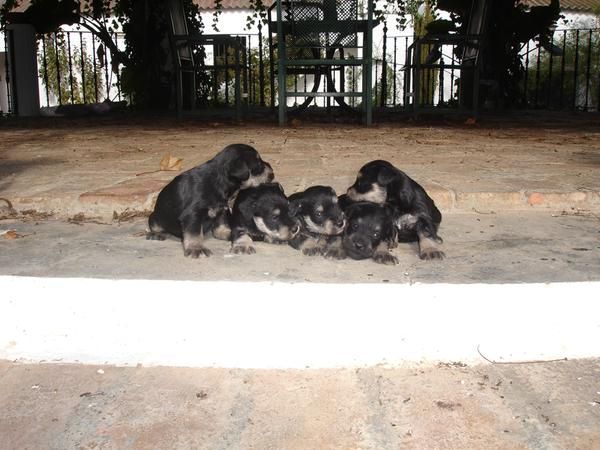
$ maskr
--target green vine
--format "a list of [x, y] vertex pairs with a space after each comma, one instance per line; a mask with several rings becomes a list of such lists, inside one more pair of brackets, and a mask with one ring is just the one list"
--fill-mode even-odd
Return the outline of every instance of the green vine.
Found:
[[267, 9], [262, 0], [249, 0], [250, 4], [250, 8], [252, 12], [247, 16], [246, 21], [246, 29], [249, 30], [258, 25], [259, 26], [268, 25], [268, 13]]
[[222, 0], [214, 0], [215, 9], [213, 15], [212, 27], [215, 32], [219, 32], [218, 25], [219, 19], [223, 11], [223, 9]]

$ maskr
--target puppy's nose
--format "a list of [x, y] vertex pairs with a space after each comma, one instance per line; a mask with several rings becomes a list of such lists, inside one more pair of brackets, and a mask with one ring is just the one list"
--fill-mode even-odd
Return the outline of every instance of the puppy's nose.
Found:
[[364, 243], [363, 243], [359, 241], [354, 241], [354, 245], [358, 250], [362, 250], [364, 247]]
[[336, 222], [336, 226], [341, 228], [342, 227], [343, 227], [345, 222], [344, 219], [340, 219]]

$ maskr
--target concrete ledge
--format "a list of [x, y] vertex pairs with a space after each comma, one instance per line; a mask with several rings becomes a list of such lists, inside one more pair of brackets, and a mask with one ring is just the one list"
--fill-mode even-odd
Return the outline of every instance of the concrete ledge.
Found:
[[490, 211], [524, 209], [527, 205], [526, 198], [522, 192], [458, 192], [456, 195], [456, 201], [455, 206], [457, 210], [468, 211], [476, 210], [481, 211]]
[[355, 367], [385, 364], [394, 366], [412, 362], [443, 361], [483, 362], [477, 348], [490, 359], [504, 361], [594, 357], [600, 357], [600, 305], [597, 301], [600, 282], [552, 284], [482, 285], [312, 284], [153, 281], [147, 280], [52, 279], [6, 276], [0, 278], [0, 359], [31, 361], [51, 361], [132, 365], [153, 365], [254, 368]]
[[154, 179], [135, 178], [117, 184], [93, 191], [83, 193], [79, 197], [79, 202], [82, 209], [104, 216], [110, 216], [113, 210], [119, 212], [128, 209], [141, 211], [152, 210], [159, 192], [167, 183], [166, 181]]
[[[30, 210], [52, 214], [58, 217], [69, 217], [77, 214], [111, 220], [115, 212], [133, 211], [142, 212], [152, 210], [159, 192], [173, 177], [172, 173], [166, 172], [155, 176], [130, 178], [124, 181], [86, 192], [60, 192], [50, 191], [43, 194], [29, 197], [17, 197], [11, 199], [14, 207], [19, 211]], [[600, 211], [600, 192], [592, 190], [562, 191], [542, 190], [534, 191], [520, 190], [476, 191], [461, 191], [433, 183], [425, 183], [424, 187], [442, 212], [459, 212], [472, 211], [489, 212], [530, 210], [534, 209], [558, 212], [565, 210], [570, 211], [576, 209], [590, 211]], [[327, 180], [307, 181], [303, 178], [296, 189], [301, 190], [312, 184], [330, 184]], [[344, 185], [352, 183], [347, 181]]]
[[531, 209], [539, 209], [555, 211], [578, 209], [597, 211], [600, 207], [600, 193], [592, 191], [562, 192], [544, 191], [536, 191], [528, 192], [524, 191], [512, 192], [457, 192], [455, 198], [454, 209], [458, 211], [469, 211], [473, 210], [490, 211], [505, 211]]

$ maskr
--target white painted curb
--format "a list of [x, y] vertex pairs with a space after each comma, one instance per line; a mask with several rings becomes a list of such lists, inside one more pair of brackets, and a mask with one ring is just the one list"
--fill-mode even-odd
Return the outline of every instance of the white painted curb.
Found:
[[38, 278], [0, 276], [0, 359], [28, 361], [54, 361], [127, 365], [259, 368], [301, 368], [356, 367], [383, 364], [392, 366], [415, 362], [444, 361], [483, 362], [478, 350], [490, 359], [504, 361], [594, 357], [600, 356], [600, 282], [544, 284], [474, 285], [332, 284], [301, 284]]

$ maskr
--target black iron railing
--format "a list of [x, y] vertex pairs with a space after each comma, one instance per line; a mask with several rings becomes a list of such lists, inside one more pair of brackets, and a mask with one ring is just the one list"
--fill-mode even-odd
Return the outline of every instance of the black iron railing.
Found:
[[[533, 108], [598, 111], [600, 86], [600, 30], [596, 29], [555, 30], [551, 47], [543, 48], [533, 43], [525, 45], [521, 55], [525, 70], [521, 83], [521, 106]], [[119, 66], [107, 48], [88, 31], [64, 31], [40, 37], [38, 49], [41, 100], [42, 106], [123, 100]], [[406, 79], [407, 54], [414, 41], [412, 36], [389, 36], [385, 26], [382, 40], [374, 42], [373, 86], [374, 105], [381, 108], [403, 108], [411, 103], [411, 80]], [[259, 26], [259, 34], [237, 34], [243, 44], [242, 71], [242, 100], [245, 106], [274, 107], [276, 96], [271, 76], [268, 40]], [[434, 107], [447, 106], [458, 100], [460, 85], [460, 71], [455, 70], [456, 61], [452, 45], [432, 48], [427, 52], [439, 52], [436, 69], [428, 72], [420, 82], [420, 101]], [[206, 98], [208, 108], [212, 105], [234, 105], [234, 68], [226, 68], [233, 59], [227, 50], [220, 51], [216, 49], [211, 57], [217, 59], [221, 68], [207, 74]], [[360, 69], [343, 67], [333, 75], [332, 82], [343, 85], [349, 90], [361, 80]], [[287, 80], [299, 89], [312, 90], [310, 76], [296, 75]], [[120, 49], [125, 47], [123, 35], [114, 35]], [[318, 106], [333, 106], [327, 99], [319, 99]]]
[[[105, 100], [118, 101], [123, 99], [121, 87], [120, 72], [121, 67], [106, 46], [89, 31], [61, 31], [42, 36], [38, 41], [38, 65], [40, 84], [41, 106], [46, 107], [70, 104], [87, 104], [101, 102]], [[119, 48], [124, 50], [125, 44], [123, 35], [115, 33], [113, 39]]]
[[600, 77], [600, 29], [574, 29], [572, 30], [557, 30], [553, 33], [551, 44], [544, 48], [528, 43], [524, 48], [522, 54], [526, 71], [522, 83], [522, 101], [525, 106], [532, 108], [580, 110], [585, 111], [598, 111], [599, 105]]

